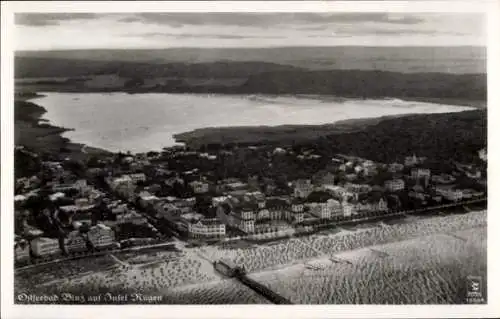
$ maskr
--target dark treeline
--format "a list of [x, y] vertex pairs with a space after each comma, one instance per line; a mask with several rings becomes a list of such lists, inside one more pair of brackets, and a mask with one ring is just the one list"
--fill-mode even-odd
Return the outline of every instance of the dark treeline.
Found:
[[196, 63], [157, 63], [122, 61], [100, 61], [69, 59], [38, 58], [34, 57], [15, 57], [15, 78], [22, 78], [68, 77], [88, 76], [99, 74], [116, 74], [125, 77], [139, 77], [143, 78], [164, 77], [222, 78], [245, 77], [255, 74], [272, 71], [279, 71], [302, 70], [292, 66], [273, 63], [257, 62], [218, 62]]
[[[52, 80], [44, 89], [50, 91], [73, 91], [77, 92], [104, 91], [124, 91], [132, 93], [151, 92], [190, 93], [247, 94], [307, 94], [334, 95], [346, 97], [360, 97], [439, 98], [473, 100], [486, 100], [486, 74], [414, 73], [402, 73], [374, 70], [329, 70], [313, 71], [286, 65], [258, 62], [173, 63], [159, 64], [151, 63], [95, 61], [16, 57], [16, 78], [31, 77], [70, 77], [89, 76], [101, 74], [115, 74], [128, 79], [133, 78], [125, 86], [112, 89], [95, 87], [89, 88], [77, 80], [58, 84]], [[226, 78], [241, 78], [247, 80], [237, 85], [217, 84], [217, 81], [206, 84], [190, 84], [188, 78], [222, 79]], [[143, 87], [144, 79], [150, 79], [164, 77], [173, 79], [171, 82], [153, 87]]]
[[469, 100], [486, 100], [486, 74], [468, 74], [420, 73], [407, 74], [401, 73], [377, 71], [343, 70], [331, 70], [329, 71], [305, 71], [271, 72], [250, 76], [247, 82], [241, 89], [241, 93], [284, 94], [323, 94], [353, 97], [420, 97], [459, 98]]
[[[472, 163], [478, 160], [478, 151], [486, 146], [487, 137], [486, 109], [454, 113], [411, 115], [383, 120], [358, 131], [328, 135], [318, 138], [298, 141], [291, 143], [284, 135], [284, 140], [266, 143], [261, 141], [262, 148], [255, 150], [249, 149], [242, 143], [218, 145], [226, 149], [232, 149], [233, 155], [227, 156], [219, 156], [216, 161], [170, 161], [168, 167], [186, 169], [192, 166], [211, 172], [215, 180], [232, 176], [244, 178], [254, 175], [284, 181], [310, 177], [319, 170], [326, 168], [331, 164], [331, 158], [341, 154], [356, 156], [384, 163], [404, 162], [405, 157], [415, 154], [420, 157], [427, 157], [429, 165], [433, 168], [441, 170], [448, 167], [452, 161]], [[287, 147], [291, 147], [292, 153], [270, 155], [276, 147]], [[305, 152], [311, 152], [322, 157], [314, 159], [300, 159], [296, 156]], [[206, 144], [201, 150], [217, 151], [215, 144]], [[187, 166], [181, 168], [181, 163]]]
[[362, 157], [376, 161], [387, 163], [404, 160], [404, 156], [409, 156], [415, 153], [419, 156], [424, 156], [433, 161], [447, 161], [451, 159], [468, 162], [477, 156], [477, 151], [485, 147], [487, 140], [487, 129], [486, 110], [476, 110], [456, 113], [412, 115], [403, 117], [385, 120], [358, 132], [332, 135], [320, 138], [312, 142], [303, 144], [304, 147], [312, 147], [322, 154], [333, 156], [337, 153], [349, 154]]
[[22, 121], [31, 122], [35, 124], [38, 123], [38, 118], [46, 112], [45, 108], [31, 102], [20, 100], [15, 100], [14, 105], [14, 116], [16, 121]]

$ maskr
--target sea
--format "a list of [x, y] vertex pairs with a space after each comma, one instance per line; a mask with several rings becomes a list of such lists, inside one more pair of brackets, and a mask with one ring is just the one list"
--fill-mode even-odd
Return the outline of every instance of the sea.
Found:
[[336, 121], [404, 114], [459, 112], [474, 109], [470, 107], [423, 102], [406, 101], [397, 99], [335, 99], [331, 97], [305, 96], [220, 95], [212, 94], [178, 94], [156, 93], [135, 94], [121, 93], [68, 93], [40, 92], [44, 96], [31, 101], [43, 107], [47, 110], [43, 117], [53, 125], [73, 129], [63, 134], [74, 142], [113, 151], [129, 151], [136, 153], [162, 149], [177, 144], [172, 135], [206, 127], [253, 126], [272, 126], [290, 124], [300, 124], [309, 125], [334, 123]]

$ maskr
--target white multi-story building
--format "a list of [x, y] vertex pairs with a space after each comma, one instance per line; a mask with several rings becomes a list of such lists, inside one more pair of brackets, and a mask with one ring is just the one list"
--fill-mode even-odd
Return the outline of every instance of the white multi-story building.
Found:
[[219, 196], [217, 197], [212, 197], [212, 206], [216, 207], [220, 204], [221, 204], [227, 200], [228, 198], [228, 196]]
[[414, 153], [412, 157], [406, 157], [405, 160], [405, 166], [413, 166], [418, 164], [419, 163], [419, 159], [417, 158], [415, 154]]
[[209, 184], [205, 182], [199, 181], [194, 181], [190, 183], [191, 188], [192, 187], [195, 194], [200, 194], [207, 193], [209, 190]]
[[453, 176], [448, 174], [441, 174], [439, 175], [433, 175], [431, 178], [431, 179], [434, 183], [441, 184], [448, 184], [452, 183], [457, 179]]
[[90, 189], [90, 188], [88, 185], [86, 180], [84, 179], [79, 179], [81, 180], [77, 180], [74, 184], [75, 190], [76, 188], [81, 196], [82, 194], [82, 196], [87, 193]]
[[389, 164], [388, 169], [389, 172], [394, 173], [400, 172], [404, 170], [404, 165], [399, 163], [391, 163], [393, 164]]
[[85, 198], [77, 198], [79, 199], [75, 199], [75, 206], [79, 208], [83, 208], [90, 205], [89, 199]]
[[365, 160], [364, 162], [363, 160], [362, 166], [366, 168], [375, 168], [377, 166], [376, 163], [370, 160]]
[[255, 213], [253, 209], [248, 207], [240, 207], [236, 206], [233, 208], [229, 203], [225, 203], [218, 206], [217, 211], [217, 217], [224, 223], [228, 225], [239, 229], [246, 233], [253, 233], [255, 230]]
[[215, 218], [207, 219], [209, 218], [203, 218], [188, 224], [188, 231], [190, 236], [195, 238], [204, 237], [224, 237], [226, 233], [226, 229], [225, 224], [220, 221], [219, 219]]
[[39, 257], [43, 257], [52, 255], [60, 253], [60, 249], [58, 240], [56, 239], [44, 237], [40, 237], [33, 239], [30, 244], [31, 245], [31, 249], [34, 255]]
[[125, 184], [129, 184], [133, 183], [133, 182], [130, 176], [126, 175], [123, 176], [114, 178], [110, 177], [106, 179], [107, 182], [110, 187], [110, 188], [115, 189], [118, 185]]
[[371, 191], [372, 189], [373, 188], [369, 185], [365, 184], [356, 184], [348, 183], [344, 185], [344, 187], [348, 192], [357, 193], [367, 193]]
[[292, 218], [292, 213], [290, 205], [287, 201], [280, 198], [269, 198], [265, 203], [265, 210], [269, 211], [269, 218], [272, 220], [291, 220]]
[[335, 175], [329, 172], [327, 172], [322, 178], [322, 184], [325, 185], [334, 185], [335, 183]]
[[92, 245], [96, 248], [102, 248], [111, 246], [115, 241], [115, 235], [113, 230], [109, 227], [102, 224], [98, 224], [95, 226], [90, 228], [89, 232], [87, 234], [88, 238]]
[[486, 148], [484, 148], [479, 151], [478, 152], [479, 158], [484, 161], [487, 161], [487, 153]]
[[52, 186], [52, 191], [55, 192], [64, 192], [76, 189], [74, 184], [69, 183], [65, 184], [61, 184], [57, 183]]
[[145, 180], [146, 182], [146, 177], [144, 173], [138, 173], [136, 174], [130, 174], [128, 175], [134, 183], [136, 183], [140, 181], [144, 182]]
[[352, 216], [355, 211], [355, 209], [353, 205], [349, 203], [345, 202], [343, 202], [342, 205], [342, 210], [343, 216], [348, 217]]
[[146, 191], [143, 191], [139, 193], [139, 202], [142, 207], [146, 207], [150, 205], [155, 205], [153, 204], [159, 200], [159, 198], [158, 197]]
[[324, 185], [322, 189], [328, 192], [334, 196], [338, 198], [343, 198], [343, 197], [348, 195], [349, 192], [344, 188], [342, 186], [334, 185]]
[[378, 203], [374, 204], [377, 206], [374, 206], [375, 210], [382, 211], [386, 211], [388, 210], [388, 206], [387, 201], [382, 198], [378, 201]]
[[83, 237], [80, 232], [75, 230], [75, 231], [70, 232], [64, 240], [64, 246], [67, 253], [69, 253], [82, 252], [87, 250], [87, 246], [86, 241]]
[[431, 173], [429, 169], [419, 168], [413, 168], [411, 171], [411, 177], [412, 179], [429, 178], [431, 177]]
[[121, 177], [108, 180], [111, 189], [117, 193], [122, 196], [130, 199], [134, 196], [136, 187], [137, 187], [133, 179], [128, 175], [125, 175]]
[[49, 199], [52, 201], [56, 201], [65, 197], [66, 196], [65, 193], [59, 192], [55, 193], [54, 193], [50, 195], [49, 194]]
[[355, 208], [355, 210], [359, 212], [364, 211], [387, 211], [388, 207], [386, 202], [382, 197], [379, 201], [375, 202], [356, 203], [353, 207]]
[[134, 211], [129, 212], [124, 214], [120, 214], [116, 215], [116, 223], [119, 224], [130, 223], [138, 225], [145, 224], [148, 222], [147, 218]]
[[294, 195], [296, 197], [301, 198], [305, 198], [310, 195], [313, 191], [314, 190], [314, 186], [312, 185], [311, 180], [298, 180], [295, 182]]
[[304, 220], [304, 204], [300, 201], [294, 201], [296, 202], [292, 202], [291, 208], [293, 215], [294, 219], [293, 217], [295, 223], [302, 223]]
[[342, 215], [342, 205], [340, 201], [333, 199], [329, 199], [327, 202], [327, 204], [331, 213], [331, 217], [332, 216]]
[[437, 188], [436, 186], [436, 193], [440, 195], [447, 200], [456, 202], [462, 200], [463, 198], [463, 192], [460, 190], [453, 189], [448, 187], [442, 187], [438, 186]]
[[400, 191], [405, 189], [405, 184], [404, 180], [400, 179], [392, 179], [394, 180], [389, 180], [384, 183], [384, 186], [387, 191], [391, 192], [395, 192]]
[[283, 231], [292, 230], [293, 228], [291, 225], [284, 221], [279, 220], [276, 220], [272, 221], [267, 221], [256, 223], [255, 227], [255, 231], [258, 233], [265, 233], [270, 232]]
[[14, 252], [15, 260], [18, 261], [24, 261], [29, 259], [30, 255], [30, 250], [29, 252], [30, 247], [28, 242], [24, 240], [22, 240], [15, 243]]
[[92, 205], [83, 205], [83, 202], [79, 202], [78, 205], [70, 205], [60, 206], [60, 210], [66, 213], [77, 213], [88, 212], [93, 208], [96, 206]]
[[309, 207], [309, 212], [316, 217], [322, 219], [330, 219], [331, 217], [331, 210], [326, 201], [325, 202], [315, 203], [310, 203], [306, 205]]

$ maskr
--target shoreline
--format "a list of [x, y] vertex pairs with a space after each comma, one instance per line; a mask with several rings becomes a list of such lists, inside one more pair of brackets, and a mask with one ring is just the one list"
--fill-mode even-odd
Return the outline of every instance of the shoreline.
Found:
[[[166, 94], [189, 95], [202, 95], [227, 96], [231, 97], [238, 96], [278, 97], [289, 97], [303, 99], [314, 99], [326, 101], [342, 102], [350, 100], [398, 100], [410, 102], [432, 103], [453, 106], [467, 106], [479, 109], [487, 108], [487, 100], [446, 97], [433, 97], [378, 95], [369, 96], [325, 94], [319, 93], [312, 94], [298, 93], [294, 94], [290, 93], [268, 93], [264, 92], [260, 93], [230, 92], [216, 92], [206, 91], [202, 92], [192, 91], [162, 91], [154, 90], [134, 91], [121, 88], [65, 88], [43, 87], [38, 88], [33, 88], [37, 95], [29, 98], [40, 98], [46, 96], [37, 92], [77, 94], [108, 94], [121, 93], [133, 95], [136, 94]], [[17, 94], [29, 94], [33, 92], [32, 90], [22, 91], [22, 87]]]
[[[344, 250], [333, 253], [332, 255], [337, 261], [333, 262], [326, 256], [317, 256], [310, 258], [300, 259], [284, 264], [249, 272], [248, 275], [258, 278], [274, 272], [286, 270], [289, 268], [302, 267], [312, 263], [327, 261], [331, 264], [340, 263], [348, 263], [349, 259], [345, 257], [356, 256], [358, 253], [393, 245], [416, 240], [423, 238], [432, 237], [440, 235], [450, 235], [443, 233], [438, 232], [430, 234], [423, 234], [420, 236], [410, 237], [395, 241], [391, 241], [383, 243], [376, 243], [349, 250]], [[474, 226], [459, 229], [457, 232], [467, 231], [478, 228], [485, 227], [485, 225], [472, 225]], [[482, 213], [482, 211], [475, 211], [471, 213]]]
[[[406, 236], [389, 241], [372, 241], [359, 247], [334, 252], [329, 254], [294, 260], [290, 262], [254, 271], [247, 273], [252, 278], [280, 293], [282, 287], [277, 278], [291, 278], [289, 285], [295, 285], [297, 279], [302, 276], [305, 281], [310, 280], [312, 285], [319, 284], [318, 278], [328, 279], [341, 277], [348, 281], [353, 276], [357, 276], [357, 271], [364, 263], [364, 258], [373, 259], [376, 272], [381, 262], [394, 260], [394, 262], [404, 261], [406, 266], [412, 263], [411, 255], [405, 255], [399, 256], [397, 252], [404, 250], [408, 247], [415, 249], [421, 246], [414, 244], [421, 242], [428, 243], [438, 239], [445, 240], [444, 246], [454, 245], [460, 249], [456, 256], [462, 260], [470, 254], [481, 254], [484, 241], [477, 244], [471, 245], [468, 240], [471, 234], [475, 233], [474, 229], [481, 229], [486, 226], [487, 210], [484, 209], [463, 214], [434, 217], [428, 218], [427, 222], [412, 222], [414, 228], [407, 226], [400, 226], [406, 229], [401, 234]], [[234, 291], [248, 291], [244, 286], [228, 278], [214, 277], [211, 269], [205, 278], [199, 282], [188, 281], [175, 286], [159, 287], [154, 285], [143, 287], [148, 292], [161, 293], [166, 299], [165, 304], [182, 297], [193, 298], [199, 294], [213, 297], [217, 300], [232, 295]], [[124, 285], [132, 284], [132, 279], [137, 270], [123, 269], [118, 273], [118, 277], [131, 280]], [[98, 272], [92, 273], [83, 273], [71, 279], [83, 284], [83, 278], [102, 277], [104, 272]], [[350, 237], [349, 233], [337, 234], [327, 236], [319, 236], [326, 241], [343, 241], [343, 237]], [[188, 249], [189, 253], [185, 255], [191, 258], [196, 255], [196, 249]], [[303, 303], [305, 296], [300, 295], [290, 299]], [[435, 261], [439, 267], [446, 265], [446, 258]], [[109, 287], [103, 286], [110, 291], [121, 288], [113, 283]], [[307, 268], [306, 264], [313, 264], [320, 267], [316, 270]], [[435, 249], [424, 245], [423, 253], [428, 249]], [[154, 278], [155, 270], [149, 274]], [[339, 262], [333, 261], [327, 257], [332, 257]], [[361, 237], [366, 231], [360, 231]], [[264, 245], [257, 249], [266, 249]], [[58, 278], [54, 283], [62, 282]], [[429, 229], [430, 224], [436, 226]], [[64, 281], [68, 286], [71, 282]], [[215, 292], [217, 296], [211, 296]], [[317, 298], [322, 296], [313, 296]]]
[[[259, 134], [252, 143], [275, 143], [279, 140], [269, 140], [263, 135], [270, 134], [275, 135], [292, 134], [297, 135], [297, 139], [306, 141], [322, 136], [360, 131], [369, 126], [376, 125], [382, 121], [429, 113], [407, 113], [403, 114], [389, 115], [377, 117], [340, 120], [334, 122], [321, 124], [288, 124], [272, 125], [203, 127], [171, 135], [176, 144], [183, 144], [188, 146], [199, 147], [199, 140], [209, 139], [207, 143], [203, 142], [202, 144], [212, 143], [227, 144], [222, 141], [216, 141], [226, 135], [238, 136], [240, 134]], [[475, 109], [449, 113], [458, 113], [485, 109], [486, 101], [474, 101], [452, 100], [445, 98], [418, 98], [410, 99], [395, 97], [373, 97], [369, 100], [386, 101], [399, 100], [407, 102], [432, 103], [460, 107], [466, 106]], [[262, 97], [282, 97], [316, 99], [326, 101], [343, 101], [364, 99], [361, 97], [344, 97], [331, 95], [313, 94], [286, 94], [282, 95], [268, 94], [253, 94]], [[75, 129], [65, 128], [60, 128], [65, 130], [60, 132], [61, 138], [68, 140], [68, 146], [73, 148], [78, 147], [94, 153], [118, 153], [104, 148], [90, 146], [84, 143], [73, 142], [69, 139], [61, 135], [68, 131], [75, 131]], [[52, 91], [42, 91], [49, 93], [73, 93], [77, 94], [96, 93], [129, 93], [122, 90], [113, 91], [67, 92], [56, 90]], [[29, 101], [47, 96], [42, 93], [25, 92], [20, 94], [29, 95], [24, 101]], [[208, 93], [202, 95], [233, 96], [254, 96], [251, 94], [236, 94]], [[202, 94], [200, 93], [178, 93], [156, 92], [144, 92], [144, 94]], [[45, 121], [39, 117], [47, 112], [43, 106], [36, 104], [46, 111], [38, 116], [38, 121]], [[52, 128], [59, 128], [51, 124], [49, 118], [45, 123]], [[240, 141], [236, 138], [236, 143], [246, 143], [244, 139]], [[167, 148], [170, 146], [162, 146], [157, 149]], [[135, 154], [142, 152], [131, 152]], [[457, 104], [447, 104], [452, 102]], [[215, 137], [215, 141], [210, 141]]]
[[[61, 150], [67, 153], [68, 157], [80, 158], [86, 154], [110, 154], [114, 152], [103, 149], [72, 141], [68, 138], [62, 135], [67, 132], [76, 131], [76, 129], [57, 126], [50, 123], [50, 119], [45, 119], [41, 117], [49, 112], [43, 105], [31, 102], [34, 99], [46, 97], [46, 95], [35, 92], [26, 92], [17, 94], [14, 98], [15, 108], [23, 108], [20, 115], [15, 115], [14, 127], [16, 131], [14, 144], [36, 149], [40, 148], [43, 153], [46, 149], [50, 152], [62, 153]], [[40, 145], [32, 144], [33, 141], [40, 141], [45, 140]], [[19, 109], [15, 110], [19, 113]], [[59, 147], [59, 152], [56, 151]]]

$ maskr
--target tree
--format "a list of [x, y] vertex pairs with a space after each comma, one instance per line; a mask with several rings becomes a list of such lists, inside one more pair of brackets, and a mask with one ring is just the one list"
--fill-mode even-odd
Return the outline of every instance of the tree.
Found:
[[89, 168], [102, 168], [106, 165], [100, 161], [100, 159], [96, 156], [93, 155], [89, 157], [86, 164]]
[[82, 162], [74, 160], [70, 160], [66, 162], [66, 165], [67, 169], [74, 173], [75, 175], [80, 177], [85, 176], [86, 171], [86, 167], [85, 166]]
[[155, 151], [149, 151], [148, 153], [147, 151], [147, 156], [150, 157], [154, 157], [159, 156], [160, 153]]
[[32, 196], [28, 197], [24, 205], [24, 208], [29, 210], [35, 213], [36, 214], [42, 211], [51, 205], [51, 202], [49, 197], [47, 193], [40, 191], [39, 194]]

